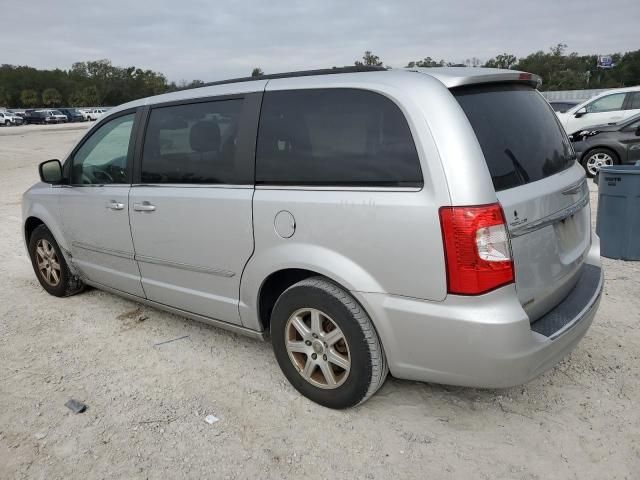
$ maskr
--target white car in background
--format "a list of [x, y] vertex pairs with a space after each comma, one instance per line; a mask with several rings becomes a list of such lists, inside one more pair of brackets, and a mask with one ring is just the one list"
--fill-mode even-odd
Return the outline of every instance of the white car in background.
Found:
[[89, 116], [89, 109], [87, 109], [77, 108], [78, 112], [82, 114], [85, 121], [87, 121], [91, 120]]
[[559, 119], [565, 129], [567, 134], [571, 135], [584, 129], [592, 126], [619, 123], [639, 113], [640, 113], [640, 86], [612, 90], [602, 93], [590, 99], [575, 106], [564, 113], [556, 113]]
[[0, 125], [2, 126], [19, 125], [23, 125], [23, 118], [13, 113], [8, 111], [3, 111], [5, 112], [0, 112]]
[[106, 111], [106, 109], [105, 109], [95, 108], [97, 109], [93, 109], [85, 110], [89, 119], [90, 120], [94, 121], [99, 119]]

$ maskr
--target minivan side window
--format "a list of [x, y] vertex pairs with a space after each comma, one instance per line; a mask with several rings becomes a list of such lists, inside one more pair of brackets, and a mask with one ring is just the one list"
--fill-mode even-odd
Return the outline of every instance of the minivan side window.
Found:
[[71, 183], [77, 185], [116, 184], [129, 183], [129, 173], [128, 155], [135, 114], [131, 113], [116, 118], [107, 122], [98, 128], [81, 146], [73, 156], [71, 172]]
[[239, 168], [236, 156], [236, 149], [238, 138], [238, 130], [243, 104], [243, 99], [220, 100], [152, 108], [145, 136], [141, 169], [141, 183], [208, 184], [241, 184], [251, 182], [247, 177], [248, 173]]
[[256, 184], [327, 186], [395, 186], [418, 187], [424, 184], [417, 151], [407, 121], [397, 105], [383, 95], [369, 91], [353, 89], [308, 89], [309, 90], [274, 91], [266, 92], [263, 98], [258, 134], [256, 157]]
[[587, 113], [597, 113], [621, 110], [625, 99], [626, 93], [619, 93], [606, 96], [596, 100], [586, 106]]

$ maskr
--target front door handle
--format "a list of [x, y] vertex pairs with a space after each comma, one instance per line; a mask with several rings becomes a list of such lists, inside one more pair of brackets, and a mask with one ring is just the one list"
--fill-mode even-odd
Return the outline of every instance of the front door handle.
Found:
[[111, 200], [107, 205], [107, 209], [108, 208], [112, 210], [123, 210], [124, 208], [124, 204], [122, 203], [116, 202], [115, 200]]
[[150, 212], [155, 211], [156, 208], [155, 205], [150, 204], [150, 203], [146, 201], [142, 203], [134, 203], [133, 207], [135, 211]]

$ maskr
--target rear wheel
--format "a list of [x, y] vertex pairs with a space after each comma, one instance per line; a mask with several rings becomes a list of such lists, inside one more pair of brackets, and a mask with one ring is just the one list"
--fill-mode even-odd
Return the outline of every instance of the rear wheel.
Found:
[[597, 148], [586, 153], [583, 158], [582, 164], [586, 171], [587, 175], [591, 178], [595, 176], [601, 167], [614, 165], [619, 163], [617, 155], [611, 150], [603, 148]]
[[49, 294], [60, 297], [69, 296], [79, 292], [84, 288], [84, 284], [76, 277], [72, 275], [58, 245], [53, 236], [46, 226], [40, 225], [33, 231], [29, 240], [29, 251], [33, 268], [39, 281], [42, 286]]
[[340, 409], [354, 406], [365, 401], [382, 386], [388, 371], [381, 343], [369, 317], [351, 295], [335, 284], [321, 277], [313, 277], [301, 281], [286, 290], [277, 301], [271, 317], [271, 334], [275, 356], [283, 372], [292, 385], [306, 397], [326, 407]]

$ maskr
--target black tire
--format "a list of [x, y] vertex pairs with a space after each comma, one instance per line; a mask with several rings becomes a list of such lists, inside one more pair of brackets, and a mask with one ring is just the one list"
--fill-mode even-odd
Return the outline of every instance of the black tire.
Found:
[[612, 160], [614, 166], [620, 163], [619, 158], [616, 152], [612, 150], [605, 148], [596, 148], [586, 152], [582, 158], [581, 163], [586, 173], [587, 177], [592, 178], [595, 176], [595, 172], [590, 171], [590, 168], [588, 164], [590, 158], [591, 158], [595, 155], [601, 154], [608, 155]]
[[[271, 336], [275, 356], [284, 374], [292, 385], [303, 395], [315, 402], [328, 408], [339, 409], [349, 408], [364, 402], [382, 386], [389, 371], [381, 342], [369, 317], [354, 298], [342, 288], [322, 277], [311, 277], [295, 284], [282, 293], [275, 304], [271, 318]], [[307, 308], [319, 310], [329, 318], [341, 330], [348, 347], [350, 366], [348, 374], [339, 386], [329, 389], [317, 387], [302, 376], [299, 368], [294, 364], [287, 351], [286, 340], [288, 320], [296, 311]]]
[[[28, 247], [31, 260], [34, 271], [41, 285], [49, 294], [59, 297], [64, 297], [76, 294], [80, 292], [84, 289], [84, 285], [82, 281], [71, 273], [64, 257], [55, 239], [49, 230], [45, 225], [39, 225], [31, 234]], [[53, 249], [60, 268], [58, 278], [58, 282], [54, 284], [49, 283], [38, 267], [38, 258], [37, 249], [41, 240], [48, 243]]]

